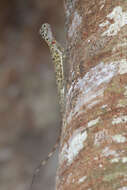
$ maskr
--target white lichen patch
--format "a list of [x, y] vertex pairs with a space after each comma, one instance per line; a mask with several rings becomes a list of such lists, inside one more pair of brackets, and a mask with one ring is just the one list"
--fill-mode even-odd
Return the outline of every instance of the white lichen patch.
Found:
[[66, 160], [67, 154], [67, 144], [65, 143], [63, 147], [61, 152], [60, 153], [59, 162], [60, 160], [60, 165]]
[[78, 181], [78, 184], [83, 183], [87, 178], [87, 176], [85, 176], [81, 177]]
[[94, 160], [98, 160], [98, 157], [94, 157]]
[[118, 189], [119, 190], [127, 190], [127, 186], [124, 186]]
[[69, 96], [72, 90], [73, 86], [73, 83], [68, 90], [66, 96], [67, 98]]
[[101, 108], [104, 109], [108, 107], [108, 105], [106, 103], [104, 106], [103, 104]]
[[109, 147], [105, 147], [102, 151], [102, 156], [109, 157], [107, 156], [111, 156], [118, 157], [119, 156], [117, 152], [115, 150], [111, 150]]
[[71, 26], [69, 27], [68, 34], [69, 37], [73, 37], [73, 35], [76, 31], [77, 27], [81, 24], [82, 20], [82, 17], [76, 12], [75, 11], [74, 15]]
[[65, 5], [66, 16], [68, 17], [68, 15], [69, 17], [72, 12], [75, 6], [77, 0], [73, 0], [73, 1], [68, 0], [64, 5]]
[[126, 123], [127, 121], [127, 115], [123, 115], [125, 116], [121, 115], [123, 116], [113, 118], [112, 124], [115, 125], [115, 124]]
[[124, 74], [127, 73], [127, 59], [123, 59], [116, 61], [112, 62], [112, 64], [116, 65], [118, 73], [120, 74]]
[[[76, 102], [72, 112], [70, 112], [69, 117], [68, 115], [67, 122], [69, 123], [73, 115], [74, 115], [77, 113], [78, 116], [80, 113], [80, 108], [85, 105], [88, 106], [85, 108], [89, 108], [89, 105], [95, 105], [101, 101], [101, 97], [103, 97], [103, 94], [106, 87], [106, 84], [116, 75], [118, 67], [117, 69], [118, 62], [117, 64], [116, 62], [112, 63], [105, 64], [102, 62], [95, 67], [90, 69], [91, 70], [87, 73], [85, 75], [82, 79], [79, 79], [77, 83], [72, 87], [71, 86], [72, 91], [70, 90], [69, 89], [70, 98], [69, 96], [69, 101], [71, 101], [71, 97], [72, 99], [74, 93], [78, 91], [79, 91], [79, 95]], [[103, 83], [103, 87], [99, 88], [100, 84], [101, 86]], [[91, 104], [94, 102], [95, 102], [95, 104]], [[98, 96], [98, 100], [97, 98]]]
[[101, 36], [112, 36], [117, 35], [117, 34], [121, 29], [123, 26], [127, 24], [127, 12], [123, 12], [122, 7], [118, 6], [114, 8], [111, 13], [106, 16], [107, 18], [107, 20], [103, 23], [100, 24], [100, 27], [102, 27], [106, 25], [107, 25], [108, 22], [106, 22], [111, 20], [115, 21], [112, 23], [112, 21], [109, 25], [107, 30], [101, 34], [103, 35]]
[[103, 130], [96, 133], [95, 134], [94, 145], [98, 145], [97, 146], [103, 143], [104, 142], [109, 139], [108, 131], [104, 129]]
[[[99, 101], [93, 101], [98, 97], [103, 97], [104, 90], [105, 88], [98, 89], [97, 91], [96, 87], [94, 90], [93, 88], [93, 91], [88, 92], [88, 95], [86, 92], [82, 92], [81, 96], [78, 97], [74, 111], [76, 112], [74, 113], [78, 112], [78, 109], [79, 111], [81, 107], [85, 104], [90, 103], [90, 105], [88, 105], [89, 107], [96, 105], [96, 103], [98, 103], [101, 101], [97, 100]], [[94, 102], [94, 104], [92, 103]]]
[[126, 59], [122, 59], [121, 61], [120, 59], [119, 68], [119, 72], [118, 70], [119, 74], [123, 74], [127, 73], [127, 60]]
[[100, 118], [100, 117], [97, 118], [88, 122], [88, 127], [91, 127], [95, 125], [99, 122]]
[[99, 4], [100, 4], [100, 10], [104, 8], [105, 4], [105, 0], [101, 0]]
[[69, 141], [69, 147], [67, 151], [67, 155], [68, 163], [72, 163], [73, 160], [84, 147], [84, 142], [87, 138], [87, 133], [86, 131], [82, 132], [83, 131], [76, 130], [72, 136], [72, 137]]
[[99, 167], [102, 168], [104, 166], [101, 164], [99, 164]]
[[67, 160], [68, 164], [71, 164], [72, 163], [74, 159], [78, 154], [84, 147], [84, 142], [87, 138], [87, 132], [83, 130], [85, 129], [82, 127], [78, 129], [73, 133], [73, 134], [71, 138], [70, 138], [68, 142], [68, 147], [67, 144], [65, 144], [61, 152], [60, 157], [60, 162], [62, 162], [66, 160]]
[[114, 158], [109, 161], [112, 163], [117, 163], [121, 161], [122, 163], [126, 163], [127, 161], [127, 157], [121, 157], [123, 158], [118, 157], [116, 158]]
[[113, 141], [119, 143], [123, 143], [127, 141], [126, 137], [120, 134], [119, 134], [112, 136]]
[[[104, 62], [101, 62], [101, 63], [91, 69], [90, 70], [83, 78], [78, 80], [78, 82], [75, 87], [75, 89], [77, 85], [80, 88], [84, 86], [84, 82], [87, 83], [87, 82], [91, 83], [92, 87], [89, 88], [91, 89], [87, 89], [87, 93], [88, 92], [95, 86], [93, 85], [98, 86], [101, 84], [106, 82], [106, 83], [110, 81], [110, 80], [113, 76], [116, 71], [114, 63], [108, 64], [104, 64]], [[111, 70], [114, 69], [114, 71]]]
[[112, 163], [118, 163], [120, 159], [119, 156], [118, 158], [114, 158], [109, 161]]
[[[94, 100], [90, 103], [89, 104], [87, 107], [89, 109], [90, 109], [95, 105], [96, 105], [101, 101], [99, 100]], [[100, 94], [100, 96], [101, 96], [101, 95]]]
[[127, 161], [127, 157], [123, 157], [122, 159], [122, 163], [126, 163]]
[[104, 27], [108, 25], [109, 23], [109, 21], [107, 19], [106, 21], [100, 24], [99, 23], [99, 27]]

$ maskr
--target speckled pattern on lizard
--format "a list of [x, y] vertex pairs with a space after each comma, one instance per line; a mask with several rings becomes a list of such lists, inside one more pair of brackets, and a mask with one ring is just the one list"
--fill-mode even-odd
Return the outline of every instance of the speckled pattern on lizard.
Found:
[[65, 52], [63, 48], [61, 46], [55, 39], [52, 34], [51, 28], [49, 24], [48, 23], [44, 23], [46, 24], [43, 24], [40, 30], [40, 33], [42, 37], [46, 42], [48, 45], [50, 49], [51, 55], [53, 61], [54, 67], [56, 78], [56, 82], [58, 93], [59, 102], [60, 106], [61, 113], [65, 112], [64, 111], [65, 101], [65, 85], [64, 70], [63, 66], [64, 64], [65, 56]]
[[[60, 107], [61, 116], [63, 117], [64, 110], [65, 104], [65, 83], [64, 70], [65, 52], [63, 48], [61, 46], [55, 39], [52, 33], [51, 27], [48, 23], [44, 23], [41, 27], [40, 32], [41, 37], [43, 38], [48, 45], [50, 50], [51, 56], [53, 61], [55, 73], [56, 78], [56, 82], [58, 94], [58, 99]], [[37, 174], [40, 170], [42, 166], [44, 166], [56, 150], [57, 146], [59, 145], [60, 139], [60, 134], [52, 150], [48, 155], [46, 159], [41, 161], [39, 165], [35, 170], [32, 179], [32, 181], [30, 189], [31, 189], [35, 178]]]

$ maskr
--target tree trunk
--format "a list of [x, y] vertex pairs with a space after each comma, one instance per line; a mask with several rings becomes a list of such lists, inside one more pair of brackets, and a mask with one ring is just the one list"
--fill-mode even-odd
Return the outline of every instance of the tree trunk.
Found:
[[56, 190], [127, 190], [127, 56], [127, 1], [125, 0], [118, 1], [104, 0], [65, 0], [66, 23], [67, 35], [67, 48], [69, 53], [66, 64], [70, 66], [68, 87], [66, 97], [66, 108], [63, 122], [61, 142], [59, 156], [59, 167], [57, 172], [56, 185]]

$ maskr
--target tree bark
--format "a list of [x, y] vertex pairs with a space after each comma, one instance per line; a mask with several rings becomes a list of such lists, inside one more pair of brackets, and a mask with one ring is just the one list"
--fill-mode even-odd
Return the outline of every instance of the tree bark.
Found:
[[59, 167], [57, 172], [56, 185], [56, 190], [127, 190], [127, 55], [127, 1], [125, 0], [114, 1], [108, 0], [65, 0], [66, 25], [67, 33], [67, 48], [69, 53], [66, 64], [70, 66], [68, 87], [66, 97], [66, 108], [63, 122], [61, 142], [59, 156]]

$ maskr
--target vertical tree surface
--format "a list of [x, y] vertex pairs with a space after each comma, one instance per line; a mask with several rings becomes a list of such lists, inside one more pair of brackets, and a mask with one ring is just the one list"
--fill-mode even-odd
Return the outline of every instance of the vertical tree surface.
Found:
[[65, 0], [66, 23], [67, 35], [67, 45], [68, 55], [66, 64], [70, 65], [69, 78], [66, 99], [66, 108], [63, 122], [61, 142], [59, 157], [59, 166], [56, 181], [56, 190], [127, 190], [127, 55], [127, 0], [119, 0], [115, 1], [107, 0]]

